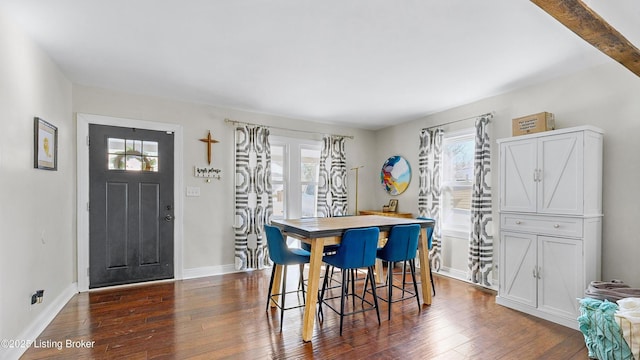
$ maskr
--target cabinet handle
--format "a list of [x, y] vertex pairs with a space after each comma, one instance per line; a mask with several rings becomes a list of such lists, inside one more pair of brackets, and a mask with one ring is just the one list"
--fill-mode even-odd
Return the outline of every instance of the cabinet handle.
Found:
[[541, 279], [541, 269], [542, 268], [538, 267], [537, 275], [537, 279]]
[[536, 269], [534, 266], [533, 273], [533, 278], [537, 278]]
[[555, 224], [553, 227], [557, 229], [561, 226], [559, 224]]
[[520, 220], [516, 220], [515, 223], [515, 224], [520, 225], [521, 223], [521, 221]]
[[540, 169], [534, 169], [534, 182], [541, 182], [542, 180], [542, 170]]

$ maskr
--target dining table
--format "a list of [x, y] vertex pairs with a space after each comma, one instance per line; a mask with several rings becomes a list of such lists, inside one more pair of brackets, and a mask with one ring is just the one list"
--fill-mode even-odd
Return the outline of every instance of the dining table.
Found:
[[[397, 225], [419, 224], [421, 228], [418, 246], [418, 256], [420, 264], [422, 303], [426, 305], [431, 305], [432, 299], [432, 291], [430, 277], [429, 254], [427, 234], [427, 228], [435, 226], [433, 220], [402, 218], [374, 215], [361, 215], [357, 216], [349, 216], [314, 218], [286, 219], [273, 219], [271, 223], [282, 230], [283, 235], [294, 238], [311, 245], [311, 250], [306, 297], [303, 319], [302, 336], [304, 342], [308, 342], [312, 339], [315, 322], [315, 317], [324, 248], [327, 245], [340, 244], [342, 236], [346, 230], [370, 227], [378, 227], [380, 231], [379, 240], [382, 241], [387, 238], [391, 228]], [[275, 283], [279, 283], [282, 275], [282, 266], [276, 265]], [[277, 294], [279, 290], [274, 288], [271, 294]]]

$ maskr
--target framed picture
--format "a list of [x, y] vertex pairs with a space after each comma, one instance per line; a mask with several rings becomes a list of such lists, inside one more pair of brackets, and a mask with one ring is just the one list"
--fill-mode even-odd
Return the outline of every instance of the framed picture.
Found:
[[48, 170], [57, 170], [57, 155], [58, 131], [57, 127], [40, 118], [36, 117], [34, 120], [34, 168]]
[[403, 157], [398, 154], [387, 159], [383, 165], [380, 174], [381, 183], [386, 192], [392, 196], [401, 194], [408, 188], [411, 178], [411, 168], [409, 162]]
[[389, 208], [389, 212], [396, 212], [397, 210], [398, 200], [396, 199], [391, 199], [388, 206]]

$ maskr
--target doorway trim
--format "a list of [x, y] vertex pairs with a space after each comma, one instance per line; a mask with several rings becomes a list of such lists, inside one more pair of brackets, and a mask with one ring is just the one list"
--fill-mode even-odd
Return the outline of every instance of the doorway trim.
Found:
[[184, 208], [182, 192], [183, 184], [183, 126], [175, 124], [148, 121], [81, 113], [76, 113], [77, 125], [77, 145], [76, 149], [77, 159], [77, 266], [78, 289], [81, 293], [89, 290], [89, 213], [88, 209], [89, 199], [89, 161], [88, 140], [90, 124], [138, 128], [159, 131], [170, 131], [174, 133], [174, 204], [175, 208], [174, 237], [174, 280], [183, 279], [183, 220]]

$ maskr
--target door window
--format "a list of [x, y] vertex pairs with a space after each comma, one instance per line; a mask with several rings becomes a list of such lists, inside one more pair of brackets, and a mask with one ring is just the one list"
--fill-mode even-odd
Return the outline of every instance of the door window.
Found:
[[158, 172], [158, 142], [141, 140], [116, 138], [108, 138], [108, 170], [139, 171]]

